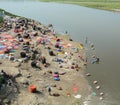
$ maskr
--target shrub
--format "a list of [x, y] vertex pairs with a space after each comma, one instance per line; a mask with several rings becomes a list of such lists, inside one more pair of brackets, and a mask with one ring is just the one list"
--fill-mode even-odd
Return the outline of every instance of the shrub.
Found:
[[1, 75], [0, 76], [0, 88], [1, 86], [5, 81], [5, 78]]

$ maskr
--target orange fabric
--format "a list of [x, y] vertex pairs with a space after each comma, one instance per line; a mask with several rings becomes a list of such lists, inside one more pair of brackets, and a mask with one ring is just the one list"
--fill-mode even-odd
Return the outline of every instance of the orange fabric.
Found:
[[32, 85], [30, 87], [30, 92], [33, 92], [31, 93], [36, 92], [36, 86]]
[[1, 51], [0, 50], [0, 54], [3, 54], [5, 52]]
[[73, 89], [74, 92], [78, 92], [78, 87], [76, 86], [74, 86]]

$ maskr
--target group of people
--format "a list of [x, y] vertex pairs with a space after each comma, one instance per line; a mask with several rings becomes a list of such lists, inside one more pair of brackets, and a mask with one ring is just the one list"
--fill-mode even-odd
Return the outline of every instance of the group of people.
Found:
[[[20, 59], [24, 59], [22, 60], [22, 64], [24, 61], [24, 63], [30, 61], [28, 60], [32, 60], [31, 65], [31, 67], [40, 68], [37, 64], [40, 62], [46, 67], [47, 65], [45, 56], [41, 56], [41, 50], [37, 48], [37, 45], [41, 44], [45, 46], [46, 42], [44, 39], [43, 43], [38, 42], [36, 39], [38, 36], [44, 37], [44, 35], [51, 33], [55, 34], [54, 33], [53, 31], [52, 33], [52, 29], [50, 29], [42, 25], [40, 24], [42, 23], [36, 22], [36, 21], [24, 18], [14, 18], [8, 17], [10, 18], [5, 19], [3, 23], [2, 32], [6, 31], [10, 31], [8, 30], [6, 30], [8, 26], [8, 22], [9, 24], [9, 29], [14, 29], [14, 37], [16, 40], [17, 44], [20, 44], [18, 45], [23, 47], [22, 48], [20, 54]], [[11, 50], [7, 48], [6, 49], [4, 52], [4, 54], [8, 54], [9, 56], [9, 60], [14, 61], [19, 61], [18, 58], [15, 57], [14, 54], [11, 54]], [[49, 50], [49, 54], [52, 56], [54, 55], [53, 51]]]

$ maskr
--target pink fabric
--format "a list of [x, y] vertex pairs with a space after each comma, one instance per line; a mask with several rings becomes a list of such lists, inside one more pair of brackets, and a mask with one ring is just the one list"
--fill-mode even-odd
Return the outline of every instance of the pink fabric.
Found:
[[52, 76], [56, 77], [59, 77], [59, 74], [55, 74]]

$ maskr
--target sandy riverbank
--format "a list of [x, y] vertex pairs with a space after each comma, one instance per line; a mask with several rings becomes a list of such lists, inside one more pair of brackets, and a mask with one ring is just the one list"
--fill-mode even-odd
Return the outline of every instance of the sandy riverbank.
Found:
[[[85, 67], [86, 69], [86, 64], [87, 64], [83, 46], [78, 43], [72, 41], [68, 35], [61, 36], [61, 35], [56, 34], [52, 26], [48, 27], [44, 26], [38, 22], [36, 21], [24, 19], [18, 19], [20, 18], [14, 19], [9, 17], [9, 18], [5, 21], [8, 23], [8, 19], [9, 19], [9, 24], [4, 25], [2, 29], [3, 30], [0, 35], [1, 37], [0, 41], [1, 41], [2, 46], [6, 46], [5, 48], [1, 48], [1, 55], [5, 55], [0, 58], [1, 63], [0, 65], [1, 65], [0, 69], [3, 70], [2, 69], [8, 74], [12, 76], [8, 79], [11, 80], [11, 84], [9, 85], [7, 80], [4, 86], [5, 87], [0, 90], [1, 92], [0, 97], [2, 98], [1, 103], [6, 103], [6, 105], [62, 105], [60, 104], [69, 105], [82, 105], [88, 95], [92, 93], [92, 91], [85, 77], [84, 72]], [[37, 89], [36, 93], [31, 93], [29, 89], [31, 85], [35, 85]], [[54, 72], [58, 72], [60, 81], [56, 81], [54, 77]], [[45, 57], [46, 61], [44, 65], [40, 59], [41, 59], [41, 57]], [[23, 49], [27, 42], [29, 42], [29, 44], [27, 50]], [[20, 53], [25, 51], [26, 57], [21, 57]], [[37, 66], [33, 67], [31, 66], [31, 62], [35, 62]], [[48, 91], [48, 87], [52, 88], [51, 89], [51, 95], [49, 95]], [[5, 52], [7, 48], [9, 48], [10, 52], [5, 54], [3, 53]], [[50, 55], [49, 51], [53, 51], [54, 55]], [[11, 56], [11, 52], [13, 59], [9, 59]], [[29, 37], [25, 37], [25, 36], [29, 34]], [[8, 25], [11, 25], [8, 30]], [[30, 58], [28, 59], [25, 58], [29, 56]], [[55, 96], [55, 94], [59, 95], [60, 96]], [[57, 44], [60, 46], [55, 46]], [[22, 20], [22, 22], [19, 21]], [[21, 37], [18, 36], [20, 35]], [[22, 39], [23, 41], [20, 40]]]

